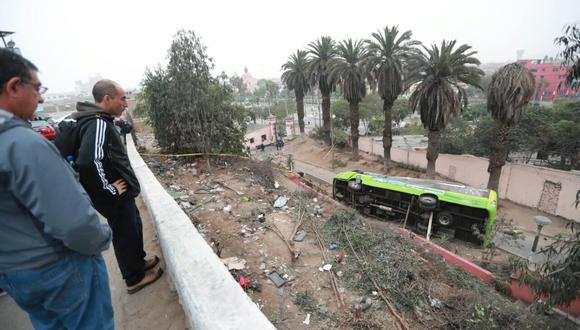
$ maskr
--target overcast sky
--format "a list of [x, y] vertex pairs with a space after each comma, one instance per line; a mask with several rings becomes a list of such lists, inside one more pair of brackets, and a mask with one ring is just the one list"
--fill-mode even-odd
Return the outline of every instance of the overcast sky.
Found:
[[482, 62], [502, 62], [515, 60], [517, 49], [525, 49], [525, 58], [541, 58], [545, 55], [554, 56], [558, 51], [552, 42], [561, 32], [563, 25], [580, 20], [580, 0], [557, 0], [547, 1], [523, 0], [415, 1], [411, 0], [391, 1], [341, 1], [310, 0], [306, 1], [249, 0], [227, 1], [214, 0], [194, 1], [52, 0], [0, 0], [0, 30], [16, 31], [12, 38], [24, 54], [40, 68], [42, 82], [53, 92], [74, 91], [74, 82], [98, 74], [117, 81], [127, 88], [137, 87], [146, 68], [166, 63], [167, 50], [174, 35], [179, 28], [193, 29], [207, 47], [209, 55], [215, 59], [216, 71], [242, 75], [245, 66], [257, 78], [280, 77], [280, 67], [291, 53], [325, 34], [339, 40], [346, 38], [369, 38], [371, 33], [387, 25], [398, 25], [403, 30], [412, 30], [414, 37], [426, 44], [452, 39], [473, 46]]

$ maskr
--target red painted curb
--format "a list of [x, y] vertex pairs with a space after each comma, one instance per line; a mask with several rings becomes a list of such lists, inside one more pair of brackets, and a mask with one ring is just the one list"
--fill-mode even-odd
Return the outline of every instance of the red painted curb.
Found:
[[484, 281], [490, 283], [494, 278], [492, 273], [469, 261], [442, 247], [437, 245], [430, 241], [428, 241], [424, 238], [406, 229], [400, 228], [399, 229], [404, 235], [408, 235], [424, 247], [427, 246], [431, 251], [444, 258], [446, 262], [460, 267], [465, 271], [471, 274], [480, 278]]

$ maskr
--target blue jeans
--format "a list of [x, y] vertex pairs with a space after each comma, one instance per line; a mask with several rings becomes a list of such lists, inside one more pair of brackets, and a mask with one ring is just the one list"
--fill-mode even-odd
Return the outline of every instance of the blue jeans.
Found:
[[114, 329], [113, 311], [106, 267], [102, 256], [92, 257], [84, 256], [73, 252], [52, 264], [39, 270], [30, 270], [18, 271], [0, 274], [0, 288], [4, 289], [15, 301], [19, 306], [27, 312], [35, 329]]

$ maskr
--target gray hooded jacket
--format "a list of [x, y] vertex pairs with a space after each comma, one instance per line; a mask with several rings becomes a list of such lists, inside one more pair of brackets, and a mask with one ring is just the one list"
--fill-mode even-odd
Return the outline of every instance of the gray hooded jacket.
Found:
[[28, 123], [0, 109], [0, 273], [37, 268], [49, 264], [74, 251], [84, 255], [97, 255], [108, 248], [111, 238], [111, 232], [108, 225], [100, 223], [99, 218], [86, 193], [76, 179], [72, 169], [61, 156], [53, 144], [32, 130]]

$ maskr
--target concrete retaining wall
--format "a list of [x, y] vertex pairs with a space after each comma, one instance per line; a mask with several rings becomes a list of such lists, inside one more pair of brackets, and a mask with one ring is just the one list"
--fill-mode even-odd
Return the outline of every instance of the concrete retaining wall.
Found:
[[219, 259], [198, 232], [188, 217], [156, 179], [136, 150], [131, 137], [127, 135], [127, 149], [132, 166], [141, 185], [141, 193], [144, 201], [155, 224], [164, 259], [173, 285], [178, 294], [191, 329], [276, 329], [236, 282]]

